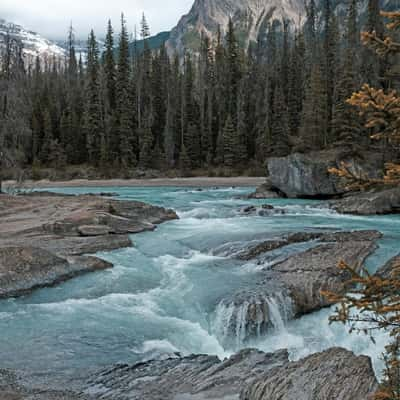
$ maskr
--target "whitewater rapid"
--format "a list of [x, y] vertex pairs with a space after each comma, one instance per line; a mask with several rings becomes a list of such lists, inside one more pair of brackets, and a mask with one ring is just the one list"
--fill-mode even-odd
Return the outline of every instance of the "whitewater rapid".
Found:
[[243, 188], [197, 190], [189, 188], [64, 188], [57, 191], [67, 193], [103, 192], [107, 191], [119, 193], [121, 199], [136, 199], [175, 209], [181, 219], [163, 224], [154, 232], [147, 232], [132, 236], [134, 247], [98, 255], [115, 264], [113, 269], [79, 277], [56, 287], [39, 290], [23, 298], [0, 301], [0, 367], [30, 370], [37, 373], [76, 374], [81, 370], [122, 362], [132, 363], [159, 357], [168, 357], [171, 353], [216, 355], [222, 359], [245, 347], [255, 347], [268, 352], [288, 347], [291, 359], [295, 360], [315, 352], [334, 346], [340, 346], [371, 357], [376, 371], [380, 373], [382, 366], [380, 358], [387, 340], [386, 333], [378, 333], [375, 344], [367, 337], [348, 333], [348, 327], [328, 322], [333, 309], [325, 309], [291, 322], [291, 305], [283, 294], [260, 300], [259, 313], [266, 312], [262, 307], [267, 307], [271, 317], [272, 327], [265, 333], [259, 325], [255, 339], [247, 338], [245, 318], [249, 304], [245, 302], [238, 308], [228, 300], [231, 294], [254, 283], [263, 268], [304, 248], [304, 244], [291, 246], [271, 253], [261, 264], [235, 260], [227, 255], [249, 243], [290, 232], [326, 230], [378, 229], [385, 235], [379, 242], [379, 248], [368, 260], [368, 267], [372, 271], [398, 253], [399, 236], [399, 216], [365, 217], [343, 216], [322, 208], [320, 203], [308, 201], [275, 199], [267, 201], [286, 213], [267, 216], [242, 213], [243, 207], [265, 203], [259, 200], [244, 200], [239, 197], [252, 190]]

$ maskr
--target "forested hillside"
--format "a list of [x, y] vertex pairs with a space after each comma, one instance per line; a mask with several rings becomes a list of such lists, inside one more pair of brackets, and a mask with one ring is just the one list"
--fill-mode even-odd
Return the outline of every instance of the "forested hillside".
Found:
[[148, 24], [143, 16], [140, 39], [144, 42], [144, 50], [130, 44], [127, 25], [123, 17], [117, 34], [109, 22], [106, 37], [106, 51], [100, 55], [94, 32], [88, 38], [88, 57], [85, 63], [75, 55], [73, 30], [69, 35], [68, 57], [63, 61], [38, 59], [35, 66], [26, 66], [23, 61], [21, 43], [9, 37], [1, 50], [0, 89], [0, 144], [3, 167], [18, 165], [36, 171], [43, 167], [61, 169], [71, 165], [84, 165], [94, 167], [100, 175], [111, 174], [130, 175], [135, 168], [163, 170], [178, 169], [185, 173], [201, 168], [223, 167], [237, 174], [250, 166], [262, 166], [267, 156], [277, 156], [341, 146], [358, 151], [379, 146], [391, 161], [396, 153], [391, 144], [383, 140], [371, 140], [361, 118], [346, 100], [366, 82], [375, 87], [389, 88], [395, 84], [396, 72], [391, 67], [390, 54], [379, 58], [373, 50], [365, 48], [360, 41], [361, 30], [376, 34], [379, 39], [384, 37], [386, 28], [379, 12], [379, 0], [370, 0], [366, 25], [361, 26], [356, 0], [349, 0], [345, 17], [334, 14], [329, 0], [324, 1], [322, 13], [316, 11], [314, 0], [310, 0], [307, 6], [307, 17], [302, 29], [296, 29], [286, 21], [274, 21], [256, 43], [245, 49], [240, 46], [236, 30], [231, 20], [224, 36], [220, 34], [214, 42], [203, 34], [200, 54], [187, 52], [184, 57], [170, 57], [164, 45], [156, 51], [150, 49], [147, 42], [150, 35]]

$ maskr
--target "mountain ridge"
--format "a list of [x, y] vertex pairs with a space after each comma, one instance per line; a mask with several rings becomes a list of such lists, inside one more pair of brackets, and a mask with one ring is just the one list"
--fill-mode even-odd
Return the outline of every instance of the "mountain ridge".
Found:
[[55, 57], [58, 59], [64, 58], [66, 54], [65, 50], [54, 42], [44, 37], [38, 33], [27, 29], [20, 25], [7, 21], [4, 19], [0, 18], [0, 49], [4, 48], [7, 35], [10, 35], [11, 39], [21, 43], [23, 48], [23, 54], [26, 64], [30, 65], [34, 63], [38, 57], [44, 62]]

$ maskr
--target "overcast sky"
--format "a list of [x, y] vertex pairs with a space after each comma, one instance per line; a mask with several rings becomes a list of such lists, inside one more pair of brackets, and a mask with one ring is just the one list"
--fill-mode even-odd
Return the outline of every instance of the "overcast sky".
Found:
[[63, 39], [66, 35], [69, 24], [73, 23], [77, 37], [85, 38], [92, 26], [99, 37], [103, 37], [107, 21], [111, 17], [115, 29], [118, 27], [120, 13], [124, 12], [130, 29], [133, 30], [134, 25], [139, 23], [143, 11], [149, 22], [152, 34], [171, 29], [182, 15], [188, 12], [194, 0], [0, 0], [0, 17], [8, 21], [23, 25], [24, 27], [38, 32], [49, 39]]

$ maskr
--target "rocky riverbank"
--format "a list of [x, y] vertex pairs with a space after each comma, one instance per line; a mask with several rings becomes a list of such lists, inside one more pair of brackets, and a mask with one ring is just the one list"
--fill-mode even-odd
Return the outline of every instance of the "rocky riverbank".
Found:
[[82, 378], [79, 385], [75, 384], [73, 391], [56, 390], [26, 382], [11, 371], [0, 370], [0, 388], [3, 400], [37, 399], [44, 400], [202, 400], [353, 400], [366, 400], [376, 391], [377, 383], [369, 358], [364, 356], [357, 356], [346, 350], [339, 348], [333, 348], [295, 362], [289, 362], [287, 350], [280, 350], [274, 353], [266, 353], [253, 349], [244, 350], [221, 362], [217, 357], [204, 355], [193, 355], [185, 357], [176, 354], [162, 360], [153, 360], [133, 365], [125, 364], [115, 365], [92, 374], [87, 378]]
[[87, 195], [79, 196], [65, 196], [46, 193], [18, 196], [0, 195], [0, 297], [12, 297], [22, 295], [36, 288], [53, 285], [80, 274], [112, 267], [111, 264], [87, 254], [131, 246], [130, 234], [155, 229], [157, 224], [178, 218], [174, 211], [134, 201], [119, 201], [108, 198]]

